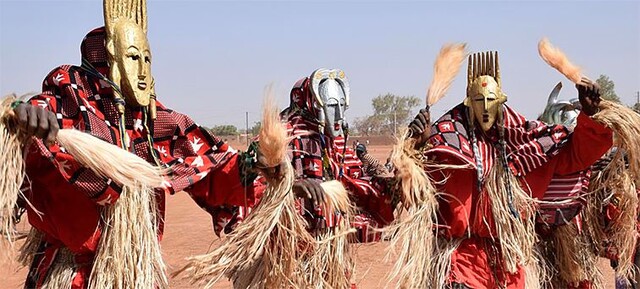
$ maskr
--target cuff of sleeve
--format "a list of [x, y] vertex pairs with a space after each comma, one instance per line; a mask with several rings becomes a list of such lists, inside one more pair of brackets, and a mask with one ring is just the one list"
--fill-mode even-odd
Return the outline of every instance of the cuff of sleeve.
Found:
[[12, 102], [10, 107], [12, 108], [10, 109], [14, 109], [21, 104], [22, 104], [25, 102], [21, 100], [16, 100]]

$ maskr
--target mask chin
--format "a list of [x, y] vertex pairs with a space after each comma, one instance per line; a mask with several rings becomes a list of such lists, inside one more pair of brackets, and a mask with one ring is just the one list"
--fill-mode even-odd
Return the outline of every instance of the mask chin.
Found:
[[343, 130], [344, 124], [340, 121], [338, 122], [331, 122], [333, 123], [326, 122], [325, 124], [325, 128], [324, 130], [326, 135], [332, 137], [337, 137], [344, 136], [344, 128]]
[[485, 116], [481, 115], [480, 117], [476, 116], [476, 120], [481, 129], [486, 132], [487, 131], [491, 129], [495, 123], [495, 116], [490, 116], [487, 118]]

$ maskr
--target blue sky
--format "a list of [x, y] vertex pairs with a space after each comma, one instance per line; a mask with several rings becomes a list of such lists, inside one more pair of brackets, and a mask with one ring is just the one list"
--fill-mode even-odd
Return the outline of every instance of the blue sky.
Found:
[[[191, 116], [202, 125], [232, 124], [244, 127], [245, 111], [250, 112], [250, 122], [258, 121], [264, 86], [274, 83], [280, 107], [288, 105], [288, 92], [295, 81], [320, 67], [344, 69], [351, 82], [352, 100], [347, 116], [351, 119], [371, 113], [370, 99], [380, 94], [415, 95], [423, 99], [431, 78], [433, 61], [441, 46], [448, 42], [467, 42], [470, 51], [499, 50], [503, 89], [509, 96], [509, 104], [531, 119], [541, 112], [551, 89], [559, 80], [564, 83], [562, 98], [576, 97], [575, 88], [562, 76], [543, 62], [537, 54], [537, 42], [545, 36], [561, 49], [593, 79], [604, 73], [615, 81], [616, 91], [625, 104], [634, 104], [636, 91], [640, 90], [640, 1], [600, 1], [447, 1], [158, 1], [148, 0], [149, 36], [153, 57], [152, 69], [159, 98], [168, 106]], [[0, 1], [0, 94], [39, 91], [44, 75], [59, 64], [80, 64], [79, 45], [86, 32], [103, 24], [102, 1]], [[466, 69], [462, 70], [445, 99], [434, 107], [434, 114], [440, 114], [464, 99]]]

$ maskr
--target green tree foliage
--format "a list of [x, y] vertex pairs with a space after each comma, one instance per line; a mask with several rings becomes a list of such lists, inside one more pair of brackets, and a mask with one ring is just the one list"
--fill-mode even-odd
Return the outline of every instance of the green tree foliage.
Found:
[[220, 126], [215, 126], [210, 129], [210, 130], [214, 135], [219, 136], [227, 136], [238, 135], [239, 133], [237, 127], [233, 125], [218, 125]]
[[372, 105], [374, 112], [372, 115], [357, 119], [353, 124], [358, 133], [365, 135], [373, 135], [392, 134], [406, 126], [413, 116], [413, 111], [423, 102], [420, 98], [413, 96], [399, 96], [390, 93], [383, 95], [379, 95], [372, 100]]
[[255, 136], [259, 134], [261, 127], [261, 122], [259, 121], [254, 123], [253, 127], [250, 128], [249, 132], [253, 135]]
[[596, 82], [600, 87], [601, 94], [602, 98], [608, 100], [620, 103], [620, 99], [615, 92], [615, 85], [613, 81], [609, 79], [610, 78], [606, 75], [600, 75], [600, 76], [596, 81]]

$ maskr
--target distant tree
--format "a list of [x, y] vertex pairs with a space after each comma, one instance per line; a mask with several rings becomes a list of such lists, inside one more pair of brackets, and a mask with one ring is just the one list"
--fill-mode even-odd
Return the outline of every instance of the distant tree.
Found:
[[210, 129], [210, 130], [214, 135], [219, 136], [225, 136], [238, 135], [239, 133], [237, 127], [233, 125], [218, 125], [220, 126], [215, 126]]
[[633, 110], [637, 112], [638, 113], [640, 113], [640, 102], [638, 102], [633, 106]]
[[600, 87], [601, 97], [604, 99], [619, 103], [620, 99], [615, 92], [615, 88], [614, 90], [615, 85], [613, 81], [609, 79], [610, 78], [606, 75], [600, 75], [600, 76], [596, 81], [596, 82]]
[[384, 95], [379, 95], [372, 100], [372, 105], [374, 111], [372, 115], [357, 119], [354, 124], [357, 131], [362, 134], [368, 135], [395, 134], [396, 130], [401, 128], [407, 124], [412, 116], [413, 110], [422, 103], [422, 100], [414, 96], [399, 96], [389, 93]]
[[254, 136], [259, 134], [261, 127], [261, 122], [259, 121], [257, 122], [255, 122], [252, 128], [250, 128], [249, 132]]

